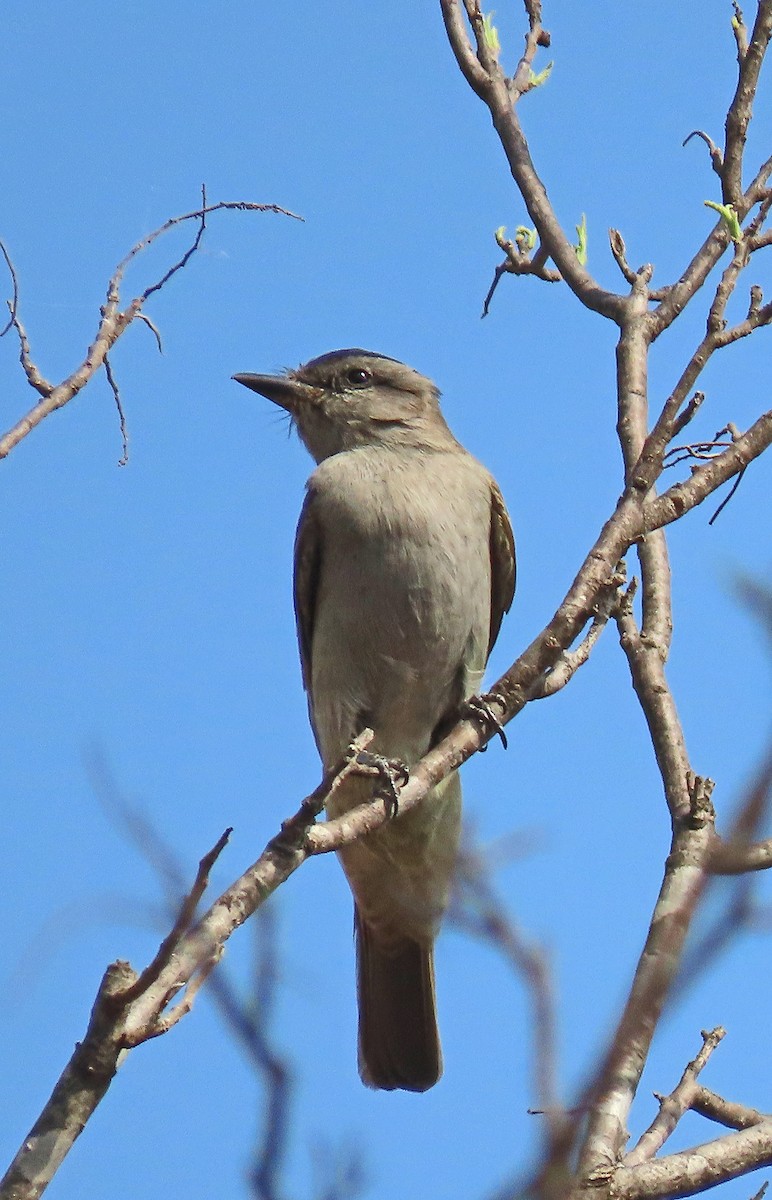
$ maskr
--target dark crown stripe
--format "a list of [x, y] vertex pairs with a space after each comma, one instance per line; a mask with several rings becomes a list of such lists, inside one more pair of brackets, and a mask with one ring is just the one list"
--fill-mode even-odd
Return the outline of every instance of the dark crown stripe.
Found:
[[400, 361], [388, 356], [361, 348], [349, 348], [329, 352], [306, 363], [304, 369], [327, 365], [353, 356], [377, 359], [394, 362]]

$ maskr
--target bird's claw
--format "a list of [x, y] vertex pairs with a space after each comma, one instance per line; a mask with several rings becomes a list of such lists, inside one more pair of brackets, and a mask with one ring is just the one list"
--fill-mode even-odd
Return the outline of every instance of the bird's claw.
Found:
[[409, 768], [402, 760], [389, 758], [366, 750], [359, 750], [353, 758], [353, 762], [359, 773], [376, 778], [381, 782], [375, 787], [374, 795], [381, 798], [386, 802], [391, 818], [398, 814], [400, 791], [409, 780]]
[[[486, 732], [497, 734], [500, 738], [504, 749], [508, 749], [508, 741], [503, 725], [491, 705], [496, 704], [503, 709], [505, 705], [504, 699], [500, 694], [493, 692], [467, 697], [462, 706], [462, 713], [466, 718], [478, 721]], [[487, 749], [487, 744], [480, 747], [481, 752]]]

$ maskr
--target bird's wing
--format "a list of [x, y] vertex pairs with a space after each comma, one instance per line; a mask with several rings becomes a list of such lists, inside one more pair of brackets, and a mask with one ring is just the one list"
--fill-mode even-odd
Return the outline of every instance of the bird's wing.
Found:
[[514, 536], [503, 498], [497, 484], [491, 480], [491, 514], [490, 537], [491, 577], [491, 607], [489, 655], [497, 638], [504, 614], [509, 610], [514, 596], [516, 575], [516, 562]]
[[311, 652], [317, 593], [321, 561], [321, 543], [318, 520], [315, 505], [315, 492], [309, 487], [300, 516], [295, 541], [294, 576], [294, 600], [298, 641], [304, 687], [310, 698], [311, 692]]

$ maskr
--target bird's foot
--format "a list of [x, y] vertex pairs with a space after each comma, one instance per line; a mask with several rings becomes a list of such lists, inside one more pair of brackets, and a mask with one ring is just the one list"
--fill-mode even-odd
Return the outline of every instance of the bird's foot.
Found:
[[367, 750], [356, 750], [351, 759], [352, 766], [357, 773], [380, 780], [374, 790], [374, 796], [383, 799], [387, 805], [390, 817], [395, 817], [398, 813], [400, 792], [409, 779], [409, 768], [402, 760], [389, 758]]
[[[507, 737], [503, 726], [492, 705], [498, 705], [503, 711], [505, 707], [504, 697], [498, 693], [493, 692], [468, 697], [461, 706], [461, 712], [464, 717], [479, 722], [489, 735], [498, 734], [505, 750], [508, 746]], [[487, 744], [480, 747], [481, 752], [487, 750]]]

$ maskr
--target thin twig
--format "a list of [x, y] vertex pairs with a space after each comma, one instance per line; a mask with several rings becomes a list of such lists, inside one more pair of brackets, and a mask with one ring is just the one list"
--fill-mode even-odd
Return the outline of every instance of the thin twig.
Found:
[[158, 281], [146, 288], [142, 294], [142, 302], [146, 301], [154, 293], [161, 290], [165, 285], [176, 273], [184, 268], [200, 246], [206, 227], [207, 206], [206, 187], [202, 185], [201, 192], [202, 200], [198, 228], [194, 240], [178, 261], [171, 266]]
[[147, 1041], [164, 1035], [191, 1011], [197, 995], [220, 960], [223, 948], [217, 948], [198, 965], [185, 985], [183, 996], [179, 1002], [169, 1008], [139, 1034], [125, 1035], [124, 1044], [126, 1048], [132, 1048]]
[[[208, 214], [222, 210], [272, 212], [299, 219], [297, 215], [276, 205], [265, 205], [242, 201], [206, 205], [193, 212], [169, 219], [160, 227], [135, 244], [116, 269], [108, 284], [106, 300], [100, 311], [100, 321], [93, 341], [80, 365], [65, 379], [54, 386], [45, 380], [31, 359], [28, 340], [17, 314], [12, 307], [12, 322], [19, 334], [21, 362], [30, 385], [42, 396], [42, 400], [11, 427], [0, 439], [0, 459], [4, 457], [51, 413], [61, 408], [76, 396], [105, 363], [105, 358], [117, 340], [140, 314], [144, 303], [186, 265], [199, 246]], [[181, 258], [158, 280], [133, 299], [122, 312], [119, 308], [121, 283], [127, 267], [138, 254], [168, 230], [191, 220], [198, 221], [199, 225], [195, 238]]]
[[697, 1078], [715, 1049], [726, 1035], [726, 1030], [719, 1026], [709, 1032], [702, 1031], [703, 1045], [694, 1059], [687, 1065], [676, 1088], [667, 1096], [656, 1096], [660, 1104], [659, 1112], [650, 1126], [641, 1136], [634, 1148], [625, 1156], [624, 1163], [630, 1167], [654, 1157], [674, 1131], [678, 1123], [686, 1111], [691, 1108], [697, 1087]]
[[44, 378], [31, 357], [30, 345], [26, 331], [16, 311], [12, 311], [12, 324], [16, 329], [19, 340], [19, 360], [25, 373], [29, 385], [43, 397], [48, 398], [54, 389], [54, 385]]
[[738, 205], [742, 197], [742, 170], [744, 149], [761, 67], [772, 33], [772, 7], [767, 0], [760, 0], [752, 32], [748, 41], [746, 28], [740, 9], [736, 5], [733, 26], [738, 48], [738, 79], [735, 93], [727, 112], [722, 187], [723, 202]]
[[732, 499], [740, 484], [745, 474], [746, 468], [743, 468], [738, 474], [734, 481], [730, 490], [727, 495], [720, 503], [713, 514], [708, 521], [708, 525], [712, 526], [720, 514]]
[[701, 130], [695, 129], [689, 133], [682, 143], [684, 148], [692, 138], [697, 137], [703, 140], [708, 148], [713, 169], [721, 178], [723, 167], [723, 156], [721, 151], [709, 136], [708, 134]]
[[701, 391], [696, 391], [690, 399], [684, 409], [673, 422], [672, 427], [672, 436], [675, 437], [679, 435], [694, 418], [699, 410], [705, 399], [705, 394]]
[[0, 332], [1, 339], [14, 325], [18, 308], [18, 281], [14, 265], [4, 242], [0, 239], [0, 250], [7, 266], [11, 277], [13, 288], [13, 295], [11, 301], [8, 302], [10, 313], [9, 320]]
[[141, 321], [150, 329], [154, 336], [158, 347], [159, 353], [163, 355], [163, 347], [161, 335], [158, 329], [151, 319], [144, 312], [137, 312], [136, 319]]
[[[541, 679], [537, 680], [529, 695], [529, 700], [539, 700], [553, 695], [564, 688], [579, 668], [587, 662], [591, 652], [620, 602], [619, 588], [625, 583], [625, 563], [620, 563], [616, 577], [612, 579], [606, 592], [599, 601], [589, 629], [575, 650], [565, 650], [552, 669]], [[627, 593], [627, 598], [631, 601], [637, 589], [637, 581], [633, 579]]]
[[193, 885], [184, 898], [172, 928], [161, 943], [157, 952], [150, 964], [146, 967], [129, 989], [121, 996], [122, 1004], [128, 1004], [144, 993], [157, 981], [163, 968], [168, 965], [170, 957], [182, 939], [189, 931], [200, 901], [207, 888], [212, 867], [227, 845], [232, 831], [229, 826], [223, 833], [212, 848], [201, 858]]
[[122, 442], [122, 454], [118, 462], [120, 466], [125, 466], [128, 462], [128, 434], [126, 421], [118, 385], [113, 373], [111, 364], [107, 353], [104, 358], [104, 367], [107, 379], [112, 392], [119, 418], [120, 429]]
[[502, 278], [506, 274], [510, 274], [523, 276], [527, 275], [535, 277], [547, 282], [555, 283], [563, 281], [559, 272], [546, 266], [547, 257], [546, 252], [542, 255], [536, 254], [531, 257], [516, 254], [512, 257], [508, 257], [495, 268], [493, 279], [484, 300], [481, 316], [483, 318], [489, 315], [490, 307], [494, 295]]
[[[496, 54], [487, 41], [483, 17], [477, 0], [464, 0], [465, 10], [475, 38], [476, 51], [472, 47], [458, 0], [441, 0], [441, 8], [450, 44], [462, 72], [472, 88], [488, 107], [514, 179], [524, 200], [531, 221], [546, 251], [567, 284], [588, 308], [616, 321], [625, 309], [625, 298], [602, 288], [579, 260], [574, 247], [561, 227], [534, 164], [513, 103], [511, 84], [504, 74]], [[530, 22], [536, 10], [530, 10]]]

